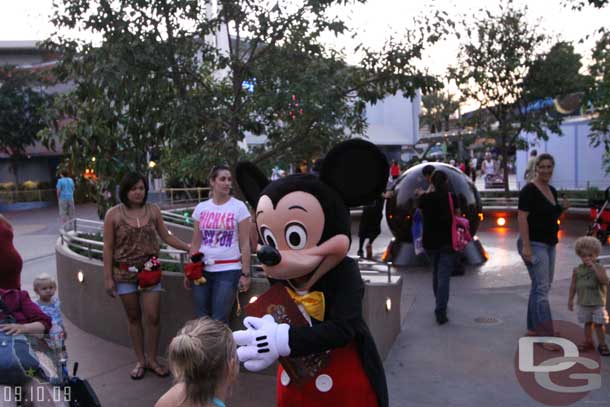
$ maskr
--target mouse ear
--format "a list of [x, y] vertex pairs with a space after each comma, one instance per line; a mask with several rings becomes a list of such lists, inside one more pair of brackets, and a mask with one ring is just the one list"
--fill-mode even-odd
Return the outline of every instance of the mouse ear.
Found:
[[385, 190], [389, 174], [389, 165], [385, 156], [373, 143], [360, 139], [352, 139], [336, 145], [324, 158], [320, 172], [320, 180], [338, 192], [348, 207], [361, 205], [376, 200]]
[[252, 208], [256, 208], [261, 191], [269, 184], [269, 181], [263, 172], [254, 164], [250, 162], [239, 162], [236, 167], [235, 174], [238, 185], [244, 196]]

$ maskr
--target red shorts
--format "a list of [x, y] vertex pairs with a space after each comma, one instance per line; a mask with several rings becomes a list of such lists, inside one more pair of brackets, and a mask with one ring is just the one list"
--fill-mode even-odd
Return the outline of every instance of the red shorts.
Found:
[[288, 375], [284, 371], [280, 364], [277, 375], [277, 407], [284, 407], [378, 407], [377, 398], [375, 393], [362, 366], [355, 341], [344, 347], [332, 350], [327, 366], [315, 377], [304, 382], [300, 386], [290, 382]]

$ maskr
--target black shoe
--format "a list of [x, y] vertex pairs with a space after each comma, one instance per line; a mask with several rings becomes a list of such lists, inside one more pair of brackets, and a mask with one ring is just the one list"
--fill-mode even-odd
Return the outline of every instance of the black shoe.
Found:
[[447, 316], [446, 313], [442, 313], [440, 314], [436, 314], [436, 320], [439, 325], [442, 325], [448, 322], [449, 321]]
[[363, 250], [358, 250], [357, 252], [357, 256], [361, 258], [365, 257], [364, 256], [364, 254]]

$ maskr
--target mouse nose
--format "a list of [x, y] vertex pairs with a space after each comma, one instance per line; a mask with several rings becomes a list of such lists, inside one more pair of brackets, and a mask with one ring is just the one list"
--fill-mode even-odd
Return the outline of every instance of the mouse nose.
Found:
[[257, 252], [257, 257], [261, 263], [267, 266], [273, 266], [278, 264], [281, 260], [281, 255], [278, 250], [274, 247], [269, 245], [265, 245], [260, 248]]

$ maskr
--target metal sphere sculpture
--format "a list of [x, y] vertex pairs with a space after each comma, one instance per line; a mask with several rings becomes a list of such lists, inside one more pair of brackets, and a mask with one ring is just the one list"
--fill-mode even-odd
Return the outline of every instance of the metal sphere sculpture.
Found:
[[471, 234], [474, 236], [479, 226], [482, 207], [479, 193], [474, 184], [463, 172], [456, 168], [447, 164], [434, 162], [418, 164], [405, 172], [396, 180], [393, 189], [394, 195], [386, 202], [386, 219], [391, 230], [397, 240], [403, 242], [412, 243], [411, 226], [412, 217], [416, 208], [416, 202], [415, 189], [420, 188], [426, 190], [429, 185], [422, 173], [422, 169], [427, 165], [433, 165], [436, 170], [442, 170], [448, 175], [450, 191], [456, 194], [461, 212], [469, 221]]

